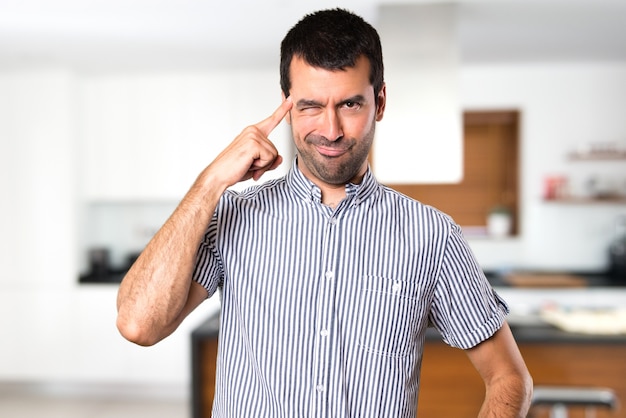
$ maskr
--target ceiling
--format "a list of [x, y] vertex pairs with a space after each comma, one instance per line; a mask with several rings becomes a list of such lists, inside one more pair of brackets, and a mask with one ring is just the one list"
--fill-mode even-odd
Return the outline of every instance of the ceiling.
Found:
[[[438, 1], [345, 0], [341, 1], [315, 0], [232, 0], [218, 4], [213, 0], [0, 0], [0, 69], [27, 68], [38, 66], [69, 66], [83, 72], [121, 71], [155, 69], [187, 69], [223, 66], [250, 66], [273, 65], [278, 61], [279, 44], [285, 32], [305, 14], [313, 10], [338, 6], [354, 10], [376, 26], [379, 7], [392, 7], [398, 3], [419, 5]], [[452, 3], [457, 5], [458, 42], [461, 60], [463, 64], [482, 63], [553, 61], [618, 61], [626, 63], [626, 0], [460, 0]]]

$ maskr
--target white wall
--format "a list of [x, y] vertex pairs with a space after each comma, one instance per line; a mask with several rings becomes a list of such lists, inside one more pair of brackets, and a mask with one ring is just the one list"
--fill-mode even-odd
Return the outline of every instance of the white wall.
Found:
[[[76, 173], [76, 160], [73, 112], [74, 108], [75, 79], [67, 71], [52, 70], [0, 74], [0, 152], [2, 203], [0, 250], [0, 327], [3, 335], [0, 347], [0, 373], [6, 376], [17, 376], [31, 368], [45, 370], [39, 359], [48, 356], [62, 360], [55, 339], [65, 337], [67, 318], [64, 314], [67, 299], [63, 297], [71, 289], [76, 269], [76, 211], [77, 199], [75, 183]], [[40, 349], [49, 346], [49, 353]]]
[[[77, 226], [74, 217], [76, 198], [75, 182], [77, 157], [74, 130], [74, 78], [66, 71], [53, 70], [49, 71], [14, 72], [0, 75], [0, 154], [2, 206], [0, 252], [0, 285], [16, 288], [45, 288], [53, 284], [66, 286], [71, 283], [69, 277], [74, 271], [75, 254], [74, 241]], [[68, 278], [60, 282], [50, 277], [52, 272]]]
[[[142, 383], [172, 383], [186, 387], [189, 377], [189, 333], [194, 326], [216, 308], [215, 302], [204, 305], [175, 335], [154, 348], [139, 348], [123, 340], [114, 328], [116, 286], [77, 285], [82, 251], [81, 208], [88, 203], [76, 179], [84, 174], [78, 170], [83, 128], [77, 95], [84, 80], [65, 71], [52, 70], [26, 73], [0, 73], [0, 151], [2, 208], [0, 242], [0, 380], [31, 380]], [[472, 240], [471, 244], [485, 268], [532, 266], [549, 269], [596, 269], [605, 266], [605, 253], [615, 216], [626, 211], [624, 205], [564, 206], [544, 203], [540, 200], [542, 179], [545, 174], [559, 172], [569, 174], [576, 181], [591, 172], [624, 172], [624, 163], [570, 163], [564, 155], [581, 143], [609, 140], [625, 140], [626, 133], [626, 66], [538, 65], [525, 66], [472, 67], [462, 69], [461, 98], [466, 109], [516, 108], [522, 110], [522, 225], [520, 237], [501, 241]], [[264, 95], [275, 89], [278, 101], [278, 85], [264, 86]]]
[[0, 73], [0, 193], [2, 198], [0, 228], [0, 380], [16, 381], [89, 382], [175, 384], [187, 390], [190, 373], [190, 331], [218, 307], [218, 300], [208, 302], [190, 317], [177, 334], [158, 346], [151, 348], [141, 348], [123, 340], [115, 328], [115, 310], [116, 287], [109, 285], [78, 285], [81, 226], [81, 208], [85, 203], [79, 191], [79, 141], [78, 78], [70, 72], [61, 70], [40, 70], [25, 72]]
[[538, 268], [548, 270], [600, 270], [606, 268], [608, 262], [607, 247], [612, 236], [617, 215], [626, 213], [626, 204], [564, 204], [546, 203], [542, 201], [542, 182], [546, 175], [562, 174], [569, 178], [572, 193], [583, 194], [585, 180], [594, 175], [616, 179], [626, 186], [626, 161], [582, 162], [567, 161], [567, 154], [593, 142], [616, 142], [626, 148], [626, 65], [592, 64], [528, 64], [466, 67], [462, 69], [461, 96], [463, 108], [468, 110], [517, 109], [521, 111], [521, 233], [519, 238], [501, 241], [471, 239], [471, 244], [484, 268], [492, 269], [524, 267]]

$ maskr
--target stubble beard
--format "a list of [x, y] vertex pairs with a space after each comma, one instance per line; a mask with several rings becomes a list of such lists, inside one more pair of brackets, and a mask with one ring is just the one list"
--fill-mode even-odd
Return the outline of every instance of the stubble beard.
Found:
[[332, 142], [318, 136], [309, 135], [305, 137], [304, 142], [309, 145], [322, 145], [330, 147], [350, 147], [348, 153], [338, 157], [326, 157], [321, 155], [311, 147], [300, 147], [296, 144], [298, 155], [298, 162], [303, 163], [314, 176], [325, 183], [335, 185], [343, 185], [352, 182], [360, 173], [362, 167], [367, 158], [373, 142], [375, 130], [375, 122], [373, 122], [370, 131], [359, 141], [352, 138], [342, 138]]

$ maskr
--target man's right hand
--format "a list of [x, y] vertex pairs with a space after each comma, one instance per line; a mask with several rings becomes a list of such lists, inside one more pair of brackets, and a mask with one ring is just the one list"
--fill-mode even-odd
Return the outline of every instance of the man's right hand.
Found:
[[237, 182], [253, 178], [257, 181], [264, 172], [275, 168], [283, 161], [268, 136], [282, 120], [292, 107], [292, 100], [286, 99], [271, 116], [255, 125], [246, 128], [201, 174], [173, 213], [151, 240], [124, 278], [118, 291], [118, 311], [117, 326], [123, 336], [129, 340], [141, 345], [152, 345], [171, 334], [189, 313], [207, 297], [207, 290], [192, 280], [197, 251], [219, 199], [224, 190]]
[[252, 178], [257, 181], [266, 171], [272, 170], [279, 166], [283, 160], [275, 146], [268, 138], [269, 134], [277, 127], [292, 107], [292, 99], [286, 98], [272, 115], [257, 124], [249, 126], [242, 131], [217, 157], [207, 168], [213, 181], [218, 181], [225, 189], [237, 183]]

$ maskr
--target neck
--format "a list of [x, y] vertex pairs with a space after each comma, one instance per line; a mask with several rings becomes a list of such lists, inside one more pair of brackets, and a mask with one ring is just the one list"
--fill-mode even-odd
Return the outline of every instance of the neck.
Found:
[[349, 183], [356, 184], [360, 184], [367, 170], [368, 165], [365, 162], [357, 174], [346, 183], [334, 184], [326, 182], [313, 174], [305, 164], [301, 164], [298, 160], [298, 166], [303, 175], [315, 184], [320, 189], [321, 195], [321, 200], [324, 205], [334, 208], [346, 197], [346, 185]]
[[336, 208], [341, 201], [346, 197], [345, 185], [324, 185], [324, 187], [320, 187], [322, 198], [322, 203], [332, 208]]

